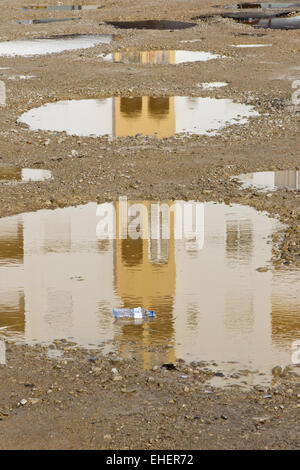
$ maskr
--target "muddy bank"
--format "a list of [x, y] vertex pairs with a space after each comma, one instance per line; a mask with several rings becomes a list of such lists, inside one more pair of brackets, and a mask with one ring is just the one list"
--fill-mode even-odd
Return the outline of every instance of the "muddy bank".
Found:
[[104, 357], [96, 350], [89, 351], [77, 349], [65, 341], [58, 341], [51, 348], [7, 345], [7, 366], [1, 365], [0, 402], [0, 449], [190, 449], [294, 449], [299, 447], [299, 430], [297, 426], [299, 411], [299, 365], [282, 371], [274, 369], [274, 381], [269, 388], [258, 386], [247, 391], [241, 391], [237, 388], [220, 389], [207, 385], [207, 380], [212, 374], [203, 362], [189, 364], [179, 361], [169, 370], [158, 363], [151, 371], [143, 371], [137, 361], [121, 360], [116, 356]]

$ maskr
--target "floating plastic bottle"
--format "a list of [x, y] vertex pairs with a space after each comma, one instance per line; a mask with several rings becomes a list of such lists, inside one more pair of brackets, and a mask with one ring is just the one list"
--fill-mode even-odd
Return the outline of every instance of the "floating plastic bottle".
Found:
[[145, 309], [141, 307], [131, 308], [114, 308], [113, 311], [115, 318], [126, 318], [124, 317], [139, 319], [149, 317], [155, 317], [155, 312], [150, 310]]

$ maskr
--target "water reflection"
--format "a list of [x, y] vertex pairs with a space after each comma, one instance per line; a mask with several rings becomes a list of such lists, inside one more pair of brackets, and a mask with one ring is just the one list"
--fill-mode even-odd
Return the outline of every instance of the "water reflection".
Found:
[[80, 49], [84, 49], [96, 46], [100, 44], [107, 44], [111, 42], [114, 36], [110, 35], [103, 35], [76, 35], [54, 36], [47, 38], [41, 38], [25, 40], [21, 40], [0, 42], [0, 56], [19, 56], [28, 57], [36, 55], [42, 55], [54, 53], [59, 53], [65, 51]]
[[178, 21], [160, 20], [143, 20], [139, 21], [106, 21], [106, 24], [113, 26], [117, 28], [126, 29], [140, 29], [161, 30], [179, 30], [183, 29], [190, 28], [197, 25], [197, 23], [185, 22]]
[[280, 170], [282, 171], [271, 172], [261, 172], [251, 173], [239, 175], [238, 180], [246, 187], [252, 186], [260, 189], [264, 189], [270, 191], [282, 188], [293, 190], [300, 190], [300, 170]]
[[287, 9], [300, 7], [300, 3], [282, 3], [278, 2], [274, 3], [262, 2], [258, 3], [254, 2], [243, 2], [245, 3], [240, 3], [225, 7], [227, 8], [234, 9]]
[[244, 23], [258, 28], [273, 29], [280, 29], [284, 30], [295, 29], [300, 29], [300, 16], [299, 16], [284, 17], [268, 18], [252, 19], [252, 18], [240, 20]]
[[162, 51], [156, 50], [152, 51], [124, 51], [107, 54], [103, 54], [99, 56], [104, 60], [112, 62], [119, 62], [131, 64], [137, 64], [168, 65], [174, 65], [184, 63], [188, 63], [200, 61], [202, 62], [220, 58], [220, 56], [209, 52], [199, 51], [173, 50], [160, 50]]
[[29, 6], [24, 6], [23, 9], [25, 11], [39, 10], [52, 11], [74, 11], [91, 10], [95, 10], [103, 8], [103, 6], [97, 5], [33, 5]]
[[20, 181], [24, 182], [35, 181], [44, 181], [51, 178], [53, 174], [48, 170], [36, 169], [32, 169], [4, 166], [0, 166], [0, 181]]
[[43, 19], [25, 20], [16, 20], [15, 23], [18, 24], [43, 24], [57, 22], [62, 22], [80, 20], [81, 18], [77, 17], [79, 18], [47, 18]]
[[[272, 255], [272, 247], [265, 239], [279, 228], [279, 223], [248, 207], [206, 203], [197, 205], [204, 213], [201, 236], [205, 241], [196, 247], [195, 241], [185, 233], [183, 239], [177, 238], [178, 224], [182, 223], [176, 211], [171, 211], [168, 221], [150, 217], [150, 202], [146, 202], [140, 217], [142, 232], [152, 233], [151, 238], [99, 240], [96, 235], [96, 204], [51, 211], [41, 211], [3, 219], [0, 223], [0, 328], [7, 327], [7, 335], [20, 335], [30, 342], [34, 339], [45, 341], [71, 336], [80, 344], [86, 345], [116, 339], [119, 352], [125, 357], [133, 355], [142, 359], [145, 367], [183, 357], [187, 359], [226, 361], [237, 360], [244, 366], [265, 371], [276, 364], [290, 364], [290, 348], [292, 341], [299, 339], [300, 329], [299, 312], [300, 304], [299, 271], [286, 273], [281, 271], [258, 273], [255, 268], [266, 264]], [[157, 310], [155, 321], [115, 321], [111, 309], [116, 306], [138, 306]], [[116, 233], [123, 234], [124, 213], [118, 203], [105, 205], [116, 210]], [[170, 235], [168, 239], [162, 235], [166, 222]], [[178, 202], [180, 208], [184, 202]]]
[[206, 134], [212, 134], [229, 124], [245, 124], [249, 117], [258, 115], [252, 106], [236, 103], [229, 99], [219, 99], [192, 97], [176, 96], [159, 97], [143, 96], [141, 97], [120, 97], [96, 99], [61, 101], [47, 104], [39, 108], [32, 109], [21, 116], [19, 121], [29, 125], [34, 130], [38, 129], [56, 131], [83, 136], [93, 135], [98, 136], [106, 135], [117, 137], [136, 136], [136, 134], [149, 135], [160, 137], [168, 137], [179, 133]]
[[282, 13], [276, 12], [271, 13], [263, 12], [256, 12], [246, 13], [243, 12], [239, 13], [222, 13], [222, 17], [226, 18], [230, 18], [243, 23], [248, 24], [257, 28], [281, 29], [283, 30], [296, 29], [300, 29], [300, 17], [299, 12], [294, 12], [296, 14], [290, 15], [286, 12]]

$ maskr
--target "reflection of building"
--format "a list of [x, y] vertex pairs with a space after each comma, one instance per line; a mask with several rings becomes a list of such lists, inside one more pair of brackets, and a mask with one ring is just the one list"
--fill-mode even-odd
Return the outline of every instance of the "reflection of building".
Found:
[[281, 188], [288, 188], [294, 190], [300, 190], [300, 172], [295, 170], [281, 170], [283, 171], [272, 172], [274, 171], [266, 172], [262, 172], [252, 173], [246, 174], [241, 176], [241, 180], [248, 184], [251, 184], [258, 187], [266, 187], [270, 189]]
[[276, 187], [287, 187], [293, 189], [300, 189], [300, 171], [288, 170], [286, 171], [275, 172], [275, 178], [274, 183]]
[[[116, 240], [115, 265], [115, 281], [116, 291], [121, 300], [123, 305], [132, 308], [139, 306], [156, 311], [158, 316], [154, 322], [144, 322], [139, 325], [128, 325], [123, 327], [122, 334], [119, 338], [122, 342], [122, 350], [130, 348], [130, 341], [135, 341], [142, 347], [148, 348], [156, 343], [162, 346], [167, 338], [174, 338], [173, 313], [173, 304], [175, 293], [176, 273], [174, 257], [174, 213], [170, 214], [170, 230], [171, 236], [169, 240], [164, 240], [160, 238], [156, 240], [149, 240], [140, 238], [136, 240], [129, 238], [121, 240]], [[141, 229], [152, 234], [156, 227], [150, 226], [157, 221], [151, 218], [150, 202], [143, 202], [144, 212], [140, 214], [142, 225]], [[145, 350], [141, 351], [145, 365], [149, 365], [154, 356]], [[171, 349], [166, 360], [175, 361], [174, 351]], [[117, 233], [119, 233], [119, 209], [117, 205]]]
[[167, 137], [175, 134], [176, 130], [174, 102], [174, 97], [156, 97], [144, 96], [131, 98], [123, 97], [116, 97], [114, 100], [114, 136], [119, 137], [136, 135], [138, 133], [145, 135], [157, 135], [157, 137]]
[[176, 51], [168, 51], [164, 50], [160, 51], [156, 50], [157, 51], [129, 51], [115, 52], [113, 55], [113, 60], [116, 62], [124, 62], [132, 64], [163, 64], [161, 65], [175, 64], [175, 57]]
[[15, 331], [19, 333], [23, 333], [25, 324], [24, 297], [24, 292], [22, 288], [24, 279], [22, 270], [19, 269], [23, 262], [24, 253], [23, 240], [23, 229], [22, 222], [17, 218], [6, 218], [1, 221], [0, 244], [0, 328], [6, 328]]
[[[220, 361], [239, 360], [245, 364], [251, 361], [254, 368], [264, 368], [275, 363], [285, 363], [290, 361], [290, 342], [299, 338], [299, 310], [300, 306], [299, 271], [258, 273], [255, 269], [266, 264], [271, 257], [273, 247], [265, 241], [278, 225], [275, 221], [248, 207], [205, 204], [205, 243], [194, 243], [189, 226], [188, 237], [181, 239], [177, 235], [177, 211], [170, 212], [170, 238], [165, 237], [164, 224], [160, 217], [149, 218], [150, 203], [146, 202], [138, 217], [133, 210], [135, 204], [129, 203], [128, 226], [131, 231], [133, 219], [148, 233], [156, 234], [156, 238], [100, 240], [96, 236], [96, 204], [52, 211], [41, 211], [0, 220], [0, 328], [5, 326], [14, 331], [24, 332], [26, 341], [70, 337], [84, 345], [119, 339], [121, 354], [128, 355], [132, 349], [136, 357], [141, 357], [146, 366], [156, 363], [172, 361], [177, 357]], [[111, 308], [118, 306], [134, 307], [139, 306], [156, 310], [157, 316], [153, 321], [114, 321]], [[117, 234], [123, 219], [119, 202], [116, 206]], [[161, 352], [154, 352], [157, 345]]]
[[4, 82], [2, 81], [0, 81], [0, 106], [5, 106], [6, 104], [6, 86]]

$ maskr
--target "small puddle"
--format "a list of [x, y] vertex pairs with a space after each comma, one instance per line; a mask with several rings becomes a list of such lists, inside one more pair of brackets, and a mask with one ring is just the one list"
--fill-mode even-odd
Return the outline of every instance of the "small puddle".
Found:
[[105, 23], [117, 28], [126, 29], [138, 29], [159, 30], [180, 30], [190, 28], [197, 25], [197, 23], [185, 22], [178, 21], [158, 20], [146, 20], [142, 21], [106, 21]]
[[123, 137], [140, 135], [162, 137], [168, 137], [181, 133], [187, 133], [200, 135], [207, 134], [213, 135], [218, 131], [231, 124], [245, 124], [251, 116], [259, 116], [252, 106], [234, 102], [229, 99], [220, 99], [178, 96], [170, 97], [158, 97], [145, 96], [141, 97], [119, 97], [109, 98], [61, 101], [44, 105], [26, 112], [17, 121], [27, 124], [32, 130], [45, 130], [61, 132], [65, 132], [70, 135], [89, 136], [99, 136], [108, 135], [114, 137]]
[[244, 174], [238, 176], [237, 179], [242, 183], [244, 187], [254, 187], [266, 191], [273, 191], [277, 189], [300, 190], [300, 170], [281, 170], [279, 171], [274, 171], [260, 172]]
[[235, 20], [252, 26], [256, 28], [272, 29], [291, 30], [300, 28], [300, 12], [290, 14], [286, 12], [282, 13], [272, 13], [268, 14], [261, 12], [256, 13], [252, 11], [251, 15], [246, 13], [230, 13], [222, 14], [222, 17], [226, 18], [230, 18]]
[[228, 85], [228, 83], [226, 82], [205, 82], [198, 84], [198, 86], [204, 89], [211, 90], [217, 88], [221, 88]]
[[50, 170], [34, 169], [23, 168], [4, 166], [0, 166], [0, 181], [16, 181], [20, 182], [20, 181], [24, 182], [35, 181], [44, 181], [48, 179], [52, 178], [52, 174]]
[[137, 64], [167, 65], [175, 65], [185, 63], [198, 62], [196, 61], [204, 62], [215, 59], [220, 59], [220, 55], [202, 51], [172, 50], [157, 50], [153, 51], [124, 51], [98, 55], [104, 60], [116, 63]]
[[21, 10], [28, 11], [40, 10], [49, 11], [80, 11], [97, 10], [103, 8], [104, 8], [104, 6], [94, 5], [33, 5], [29, 6], [24, 6]]
[[0, 42], [0, 56], [19, 56], [28, 57], [36, 55], [42, 55], [74, 50], [90, 48], [102, 44], [109, 44], [113, 39], [113, 35], [103, 35], [78, 35], [54, 36], [47, 38], [42, 38], [23, 40]]
[[271, 44], [240, 44], [238, 45], [232, 45], [232, 47], [241, 48], [247, 48], [264, 47], [270, 47], [273, 45]]
[[264, 2], [260, 3], [250, 2], [245, 2], [243, 3], [235, 4], [230, 6], [226, 6], [225, 8], [232, 9], [291, 9], [300, 7], [300, 3], [272, 3]]
[[[46, 210], [0, 219], [0, 329], [3, 336], [28, 342], [51, 342], [56, 339], [67, 338], [82, 346], [103, 345], [103, 352], [115, 351], [123, 357], [134, 356], [142, 360], [145, 368], [182, 358], [187, 360], [215, 361], [228, 378], [242, 367], [265, 373], [264, 377], [250, 373], [241, 379], [250, 383], [261, 382], [270, 378], [270, 370], [274, 365], [291, 363], [293, 343], [299, 339], [300, 270], [273, 270], [258, 272], [256, 268], [267, 265], [272, 256], [271, 236], [283, 227], [279, 222], [247, 206], [175, 201], [167, 202], [162, 206], [146, 201], [123, 201], [99, 205], [95, 203], [66, 209]], [[135, 307], [139, 305], [157, 311], [154, 320], [115, 320], [111, 310], [115, 307]]]
[[32, 24], [44, 24], [56, 22], [63, 22], [80, 20], [81, 18], [77, 17], [79, 18], [49, 18], [43, 19], [23, 20], [17, 20], [13, 22], [16, 24], [25, 24], [23, 25]]

